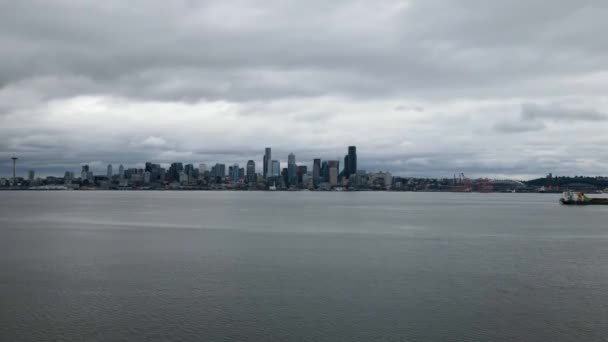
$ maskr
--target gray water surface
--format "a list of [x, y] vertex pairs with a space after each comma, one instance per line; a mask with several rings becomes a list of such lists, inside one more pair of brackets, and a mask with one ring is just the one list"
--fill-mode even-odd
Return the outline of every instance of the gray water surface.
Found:
[[608, 207], [564, 207], [557, 204], [558, 195], [422, 193], [209, 192], [0, 192], [0, 341], [452, 341], [608, 341]]

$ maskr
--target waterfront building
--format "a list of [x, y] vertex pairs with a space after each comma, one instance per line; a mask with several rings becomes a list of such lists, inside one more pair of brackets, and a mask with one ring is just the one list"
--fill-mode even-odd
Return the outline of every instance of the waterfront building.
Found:
[[121, 164], [119, 165], [118, 174], [119, 178], [124, 178], [124, 176], [125, 170], [123, 165]]
[[113, 173], [113, 169], [112, 164], [108, 164], [107, 167], [107, 174], [108, 180], [111, 180]]
[[28, 180], [31, 184], [34, 180], [35, 176], [35, 171], [33, 170], [29, 170], [28, 173]]
[[202, 177], [205, 173], [207, 170], [207, 165], [203, 163], [201, 163], [198, 168], [199, 170], [199, 175]]

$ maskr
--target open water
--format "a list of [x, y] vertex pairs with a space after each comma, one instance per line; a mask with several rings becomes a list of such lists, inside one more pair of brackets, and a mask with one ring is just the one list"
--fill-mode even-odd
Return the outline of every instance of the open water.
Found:
[[0, 192], [0, 341], [604, 341], [608, 340], [608, 207], [564, 207], [557, 204], [558, 195], [525, 194], [249, 192], [4, 192]]

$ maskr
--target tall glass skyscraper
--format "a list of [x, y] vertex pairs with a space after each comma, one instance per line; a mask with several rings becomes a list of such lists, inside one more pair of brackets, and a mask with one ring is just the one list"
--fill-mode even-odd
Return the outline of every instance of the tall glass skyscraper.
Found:
[[271, 176], [272, 168], [272, 160], [271, 149], [272, 148], [269, 147], [265, 148], [265, 152], [263, 160], [263, 176], [265, 179]]
[[246, 174], [248, 183], [253, 184], [257, 183], [256, 182], [255, 166], [255, 162], [253, 160], [249, 160], [247, 163]]
[[288, 157], [288, 180], [290, 185], [294, 185], [297, 184], [297, 168], [295, 159], [295, 155], [291, 152]]
[[271, 166], [272, 164], [271, 171], [271, 177], [278, 177], [280, 174], [280, 162], [277, 160], [272, 160]]

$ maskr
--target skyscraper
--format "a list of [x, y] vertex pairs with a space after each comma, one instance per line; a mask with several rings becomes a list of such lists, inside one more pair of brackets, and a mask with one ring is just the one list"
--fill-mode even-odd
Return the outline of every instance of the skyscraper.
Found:
[[304, 177], [307, 173], [307, 166], [305, 165], [299, 165], [301, 166], [297, 166], [297, 183], [302, 186]]
[[238, 164], [234, 164], [234, 165], [230, 167], [230, 175], [229, 175], [231, 183], [238, 183], [240, 178], [239, 171], [239, 166]]
[[108, 179], [112, 180], [111, 179], [113, 174], [113, 169], [112, 164], [108, 164], [107, 169], [107, 175]]
[[83, 165], [82, 164], [81, 171], [81, 180], [83, 181], [87, 179], [88, 179], [89, 167], [89, 165], [87, 164]]
[[356, 174], [357, 168], [357, 163], [356, 146], [349, 146], [348, 149], [348, 154], [345, 156], [344, 161], [344, 166], [343, 175], [345, 178], [349, 178], [351, 174], [352, 175]]
[[351, 177], [349, 176], [352, 175], [356, 174], [357, 170], [357, 161], [356, 146], [349, 146], [348, 149], [348, 172], [349, 170], [347, 177]]
[[255, 184], [256, 182], [255, 163], [253, 160], [249, 160], [247, 163], [246, 173], [247, 181], [250, 184]]
[[325, 183], [329, 182], [329, 170], [328, 163], [327, 161], [323, 161], [321, 165], [321, 169], [320, 173], [321, 183]]
[[328, 165], [329, 181], [330, 185], [335, 186], [338, 184], [338, 174], [339, 162], [335, 160], [330, 160], [329, 162], [328, 160]]
[[28, 173], [28, 179], [30, 183], [34, 181], [35, 175], [35, 171], [33, 170], [29, 170]]
[[119, 178], [124, 178], [124, 167], [121, 163], [119, 166], [118, 173]]
[[272, 160], [271, 166], [272, 164], [271, 171], [271, 177], [278, 177], [280, 174], [280, 162], [276, 160]]
[[315, 187], [320, 183], [320, 179], [321, 163], [321, 159], [314, 159], [313, 164], [313, 183]]
[[16, 184], [16, 162], [18, 159], [17, 157], [13, 157], [11, 158], [13, 166], [12, 172], [13, 171], [12, 183], [13, 185]]
[[263, 163], [264, 161], [263, 170], [263, 175], [265, 179], [269, 177], [270, 177], [270, 173], [272, 172], [272, 160], [271, 149], [272, 148], [269, 147], [265, 148], [265, 153]]
[[296, 185], [297, 183], [297, 168], [295, 159], [295, 155], [291, 152], [288, 156], [288, 182], [290, 186], [292, 185]]
[[199, 164], [199, 173], [201, 176], [202, 177], [205, 173], [207, 171], [207, 167], [206, 164]]

